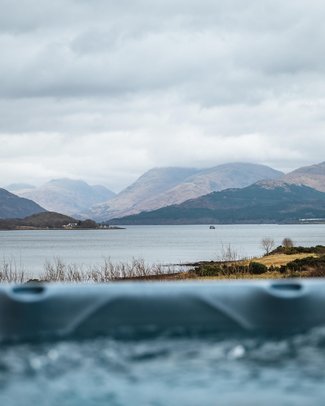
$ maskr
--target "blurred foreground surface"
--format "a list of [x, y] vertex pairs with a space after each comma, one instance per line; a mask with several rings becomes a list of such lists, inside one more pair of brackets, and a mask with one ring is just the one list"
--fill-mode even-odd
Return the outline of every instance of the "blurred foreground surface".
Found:
[[105, 338], [81, 341], [62, 341], [53, 343], [23, 344], [0, 347], [0, 405], [67, 405], [71, 406], [120, 405], [256, 405], [323, 405], [325, 401], [325, 328], [318, 328], [306, 333], [283, 338], [253, 337], [249, 338], [205, 337], [159, 337], [140, 340], [136, 338], [122, 341]]

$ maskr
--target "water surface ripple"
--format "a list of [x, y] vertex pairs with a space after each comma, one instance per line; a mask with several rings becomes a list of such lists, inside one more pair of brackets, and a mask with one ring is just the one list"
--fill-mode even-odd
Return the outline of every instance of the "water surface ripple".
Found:
[[0, 351], [0, 403], [4, 405], [86, 405], [129, 405], [261, 405], [323, 405], [325, 401], [325, 328], [319, 328], [309, 332], [285, 338], [273, 338], [182, 337], [174, 338], [160, 337], [144, 339], [115, 340], [111, 338], [101, 338], [79, 342], [73, 341], [66, 341], [38, 344], [22, 344], [3, 347]]

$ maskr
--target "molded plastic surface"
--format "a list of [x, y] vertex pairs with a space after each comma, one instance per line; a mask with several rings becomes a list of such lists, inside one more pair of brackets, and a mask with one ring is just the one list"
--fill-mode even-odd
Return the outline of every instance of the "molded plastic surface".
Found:
[[0, 286], [0, 340], [28, 340], [49, 337], [94, 337], [100, 334], [112, 334], [117, 331], [130, 331], [145, 330], [150, 331], [171, 329], [180, 330], [202, 329], [219, 333], [241, 332], [288, 333], [308, 329], [325, 324], [325, 281], [317, 278], [312, 280], [256, 281], [176, 282], [118, 282], [100, 285], [90, 284], [57, 284], [6, 286]]

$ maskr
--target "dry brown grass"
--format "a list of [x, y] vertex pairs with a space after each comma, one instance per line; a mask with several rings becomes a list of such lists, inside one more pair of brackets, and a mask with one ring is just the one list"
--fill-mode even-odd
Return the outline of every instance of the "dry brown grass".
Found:
[[250, 261], [255, 261], [263, 264], [267, 266], [268, 267], [274, 266], [275, 267], [280, 267], [281, 265], [285, 265], [290, 262], [296, 259], [301, 259], [312, 256], [314, 257], [318, 257], [318, 255], [317, 254], [305, 253], [301, 253], [297, 254], [290, 255], [284, 254], [276, 254], [265, 256], [258, 258], [253, 258], [249, 260], [239, 261], [244, 265], [248, 265]]

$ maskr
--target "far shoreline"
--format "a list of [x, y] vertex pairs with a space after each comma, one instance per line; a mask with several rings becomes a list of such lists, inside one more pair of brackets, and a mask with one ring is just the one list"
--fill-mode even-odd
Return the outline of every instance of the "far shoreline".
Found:
[[0, 228], [0, 231], [88, 231], [92, 230], [101, 231], [122, 230], [126, 229], [126, 227], [113, 226], [115, 227], [100, 228], [102, 227], [94, 228], [63, 228], [57, 227], [59, 228], [41, 227], [20, 227], [9, 229]]

